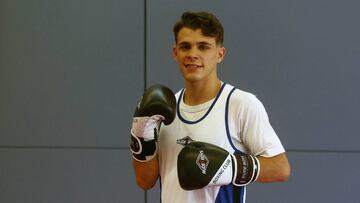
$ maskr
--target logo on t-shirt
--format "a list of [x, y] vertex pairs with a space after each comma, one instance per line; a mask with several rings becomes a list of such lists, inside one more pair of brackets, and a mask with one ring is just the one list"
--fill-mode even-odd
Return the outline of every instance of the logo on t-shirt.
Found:
[[177, 140], [177, 144], [179, 144], [183, 146], [185, 146], [192, 142], [194, 142], [194, 141], [191, 137], [187, 136], [181, 139], [179, 139]]

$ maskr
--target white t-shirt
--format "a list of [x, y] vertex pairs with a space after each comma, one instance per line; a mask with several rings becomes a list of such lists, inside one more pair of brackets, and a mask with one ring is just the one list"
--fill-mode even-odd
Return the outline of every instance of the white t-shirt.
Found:
[[176, 94], [177, 104], [177, 114], [173, 123], [167, 126], [162, 125], [159, 136], [159, 165], [161, 185], [161, 197], [162, 203], [188, 203], [192, 202], [201, 203], [244, 203], [246, 198], [246, 187], [235, 187], [231, 184], [222, 186], [209, 186], [202, 189], [189, 191], [183, 190], [180, 186], [177, 174], [177, 157], [183, 146], [179, 143], [187, 139], [215, 144], [225, 149], [234, 154], [241, 152], [257, 156], [271, 157], [279, 154], [285, 151], [278, 137], [269, 122], [267, 114], [263, 105], [253, 94], [237, 89], [228, 84], [223, 83], [218, 95], [213, 99], [205, 103], [199, 105], [193, 106], [186, 105], [183, 101], [183, 94], [185, 90], [183, 89]]

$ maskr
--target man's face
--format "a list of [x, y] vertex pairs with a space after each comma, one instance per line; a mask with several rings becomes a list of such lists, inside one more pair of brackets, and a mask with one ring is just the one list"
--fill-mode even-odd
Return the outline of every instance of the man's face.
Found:
[[209, 37], [203, 35], [201, 29], [194, 30], [184, 27], [179, 31], [176, 44], [173, 50], [173, 55], [175, 59], [179, 65], [180, 70], [186, 82], [196, 82], [201, 81], [208, 82], [212, 80], [218, 80], [217, 73], [217, 64], [221, 62], [224, 57], [225, 51], [224, 47], [216, 44], [215, 37]]

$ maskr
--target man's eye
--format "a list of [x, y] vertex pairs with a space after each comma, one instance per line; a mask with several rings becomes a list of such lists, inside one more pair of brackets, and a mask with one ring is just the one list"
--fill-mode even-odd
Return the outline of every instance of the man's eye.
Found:
[[209, 47], [205, 45], [201, 45], [197, 48], [199, 48], [199, 50], [204, 51], [209, 49]]
[[181, 45], [179, 48], [182, 50], [189, 50], [190, 48], [190, 46], [186, 45]]

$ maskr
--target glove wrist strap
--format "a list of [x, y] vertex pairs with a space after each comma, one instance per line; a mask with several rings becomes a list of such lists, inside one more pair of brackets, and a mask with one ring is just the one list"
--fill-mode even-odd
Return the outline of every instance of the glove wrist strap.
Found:
[[136, 137], [131, 131], [131, 138], [130, 149], [132, 153], [133, 158], [138, 161], [143, 162], [149, 161], [153, 158], [154, 158], [157, 152], [157, 143], [156, 139], [149, 140], [145, 141], [144, 138], [142, 138]]
[[260, 173], [260, 164], [259, 160], [255, 157], [250, 155], [244, 154], [240, 154], [238, 155], [234, 155], [235, 164], [234, 171], [234, 175], [233, 184], [237, 186], [244, 186], [252, 182], [256, 181]]

